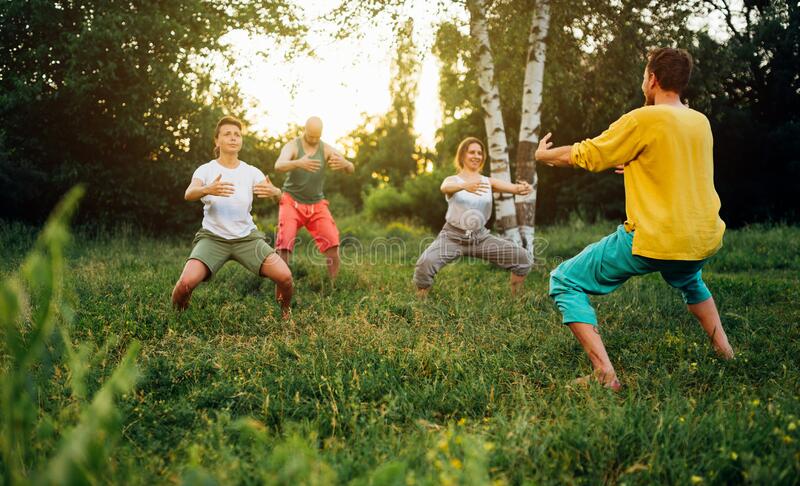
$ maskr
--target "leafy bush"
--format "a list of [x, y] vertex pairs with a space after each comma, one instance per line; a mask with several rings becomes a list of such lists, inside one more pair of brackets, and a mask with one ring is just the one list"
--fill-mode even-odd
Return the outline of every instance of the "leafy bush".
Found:
[[[116, 369], [89, 401], [85, 379], [90, 363], [90, 348], [85, 344], [74, 347], [67, 331], [75, 313], [64, 299], [64, 248], [69, 240], [68, 223], [84, 191], [81, 187], [71, 191], [57, 207], [39, 236], [34, 248], [24, 260], [18, 276], [11, 276], [0, 284], [0, 326], [3, 336], [2, 374], [0, 378], [0, 409], [2, 413], [0, 424], [0, 470], [5, 483], [19, 484], [31, 481], [43, 484], [96, 483], [108, 475], [108, 452], [119, 431], [119, 415], [114, 404], [115, 397], [131, 391], [138, 374], [134, 361], [140, 345], [134, 341]], [[42, 404], [48, 397], [38, 395], [61, 370], [57, 363], [42, 357], [60, 343], [65, 351], [71, 397], [67, 407], [51, 415]], [[41, 452], [41, 443], [47, 443], [57, 430], [66, 429], [49, 460]], [[77, 422], [70, 429], [68, 419], [77, 416]], [[106, 359], [107, 345], [99, 354], [101, 359]]]
[[379, 221], [390, 221], [400, 219], [410, 220], [425, 226], [433, 230], [437, 230], [442, 226], [447, 207], [447, 203], [439, 188], [443, 179], [451, 172], [446, 169], [418, 175], [404, 182], [401, 190], [391, 186], [377, 188], [369, 192], [365, 201], [365, 209], [368, 216]]

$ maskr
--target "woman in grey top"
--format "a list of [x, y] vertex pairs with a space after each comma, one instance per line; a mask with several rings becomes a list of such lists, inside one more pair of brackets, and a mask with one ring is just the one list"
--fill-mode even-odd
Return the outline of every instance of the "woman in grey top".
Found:
[[433, 283], [434, 276], [445, 265], [463, 255], [481, 258], [511, 271], [511, 294], [516, 294], [530, 270], [531, 262], [526, 250], [514, 243], [492, 235], [485, 225], [491, 215], [493, 201], [492, 191], [526, 195], [533, 190], [528, 182], [511, 183], [483, 176], [481, 171], [485, 162], [485, 146], [481, 140], [470, 136], [459, 144], [454, 163], [459, 171], [456, 175], [445, 178], [440, 188], [449, 203], [445, 225], [434, 242], [424, 251], [417, 261], [413, 279], [420, 297], [425, 297]]

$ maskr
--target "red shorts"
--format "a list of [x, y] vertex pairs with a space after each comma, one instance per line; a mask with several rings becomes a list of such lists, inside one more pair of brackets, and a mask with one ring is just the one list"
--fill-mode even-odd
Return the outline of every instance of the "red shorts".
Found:
[[320, 252], [324, 252], [329, 249], [339, 245], [339, 234], [334, 220], [328, 208], [329, 201], [325, 200], [312, 204], [303, 204], [295, 201], [288, 193], [284, 192], [279, 202], [278, 229], [276, 243], [276, 250], [293, 250], [297, 233], [300, 228], [305, 227], [313, 237]]

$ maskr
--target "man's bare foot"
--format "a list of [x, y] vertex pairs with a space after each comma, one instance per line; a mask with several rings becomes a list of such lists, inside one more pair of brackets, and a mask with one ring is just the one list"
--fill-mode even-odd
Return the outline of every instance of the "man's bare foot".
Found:
[[416, 294], [417, 298], [423, 300], [425, 300], [428, 296], [428, 295], [430, 288], [418, 288]]
[[622, 386], [615, 374], [611, 376], [593, 373], [594, 374], [585, 375], [574, 380], [569, 384], [577, 386], [588, 386], [593, 382], [597, 382], [603, 384], [603, 386], [617, 392], [621, 390]]

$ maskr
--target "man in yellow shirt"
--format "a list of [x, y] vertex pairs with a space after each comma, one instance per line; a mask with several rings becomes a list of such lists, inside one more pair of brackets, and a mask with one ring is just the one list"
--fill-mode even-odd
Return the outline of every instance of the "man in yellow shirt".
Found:
[[552, 148], [550, 132], [541, 140], [535, 155], [536, 159], [553, 166], [578, 167], [597, 172], [615, 167], [624, 174], [627, 220], [614, 233], [587, 247], [578, 255], [564, 262], [551, 272], [550, 293], [570, 329], [583, 346], [593, 364], [594, 374], [579, 380], [586, 381], [594, 378], [612, 389], [618, 389], [620, 385], [597, 329], [597, 318], [587, 295], [609, 294], [633, 276], [657, 272], [672, 286], [680, 289], [690, 311], [708, 334], [717, 353], [728, 359], [733, 355], [712, 296], [702, 279], [701, 271], [705, 261], [721, 247], [725, 226], [719, 215], [720, 201], [713, 184], [713, 140], [708, 120], [703, 114], [688, 108], [681, 101], [681, 94], [688, 84], [692, 68], [692, 57], [683, 49], [660, 48], [649, 52], [642, 87], [645, 98], [645, 106], [625, 114], [598, 137], [567, 146]]

